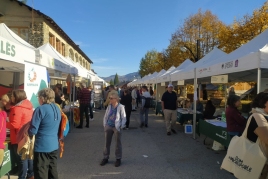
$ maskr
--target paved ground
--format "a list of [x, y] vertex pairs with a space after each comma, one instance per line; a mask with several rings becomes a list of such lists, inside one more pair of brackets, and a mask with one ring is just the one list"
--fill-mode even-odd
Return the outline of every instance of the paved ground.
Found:
[[[124, 179], [165, 179], [163, 178], [176, 179], [230, 179], [234, 178], [232, 175], [220, 169], [220, 164], [227, 151], [214, 152], [211, 148], [212, 141], [206, 140], [210, 145], [203, 145], [203, 141], [204, 137], [200, 137], [194, 140], [191, 135], [184, 134], [182, 126], [178, 125], [178, 134], [166, 135], [165, 126], [162, 116], [155, 116], [152, 110], [149, 117], [149, 128], [139, 128], [138, 119], [138, 112], [132, 112], [130, 126], [131, 130], [124, 130], [122, 135], [123, 155], [122, 164], [119, 168], [114, 167], [115, 158], [114, 153], [114, 142], [112, 143], [110, 160], [108, 164], [104, 166], [99, 165], [102, 158], [102, 153], [104, 145], [104, 134], [102, 124], [102, 119], [104, 114], [104, 110], [94, 112], [94, 121], [90, 123], [90, 128], [77, 129], [73, 128], [65, 140], [65, 150], [63, 158], [58, 160], [58, 170], [60, 179], [110, 179], [117, 178]], [[11, 178], [17, 178], [12, 176]], [[8, 177], [2, 177], [5, 179]]]

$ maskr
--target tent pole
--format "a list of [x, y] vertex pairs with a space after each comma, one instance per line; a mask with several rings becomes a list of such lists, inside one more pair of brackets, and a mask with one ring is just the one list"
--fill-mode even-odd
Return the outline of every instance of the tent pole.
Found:
[[194, 100], [194, 105], [193, 120], [193, 138], [196, 139], [196, 107], [197, 93], [197, 82], [196, 71], [196, 67], [194, 70], [194, 97], [193, 102]]
[[257, 94], [260, 93], [261, 81], [261, 70], [262, 69], [258, 68], [257, 79]]

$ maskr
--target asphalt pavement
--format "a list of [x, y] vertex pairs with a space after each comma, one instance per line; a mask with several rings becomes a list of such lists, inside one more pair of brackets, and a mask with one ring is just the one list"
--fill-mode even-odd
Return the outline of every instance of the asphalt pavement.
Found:
[[[220, 169], [220, 165], [227, 151], [215, 151], [211, 149], [212, 143], [211, 139], [206, 139], [206, 145], [203, 144], [204, 136], [197, 136], [197, 139], [193, 139], [192, 135], [185, 134], [182, 126], [177, 123], [177, 133], [170, 136], [166, 135], [165, 123], [161, 115], [156, 116], [151, 108], [149, 115], [149, 128], [139, 128], [139, 115], [138, 111], [132, 112], [130, 124], [130, 130], [122, 130], [122, 142], [123, 152], [122, 163], [120, 167], [114, 167], [115, 157], [115, 142], [112, 141], [109, 163], [104, 166], [100, 166], [99, 164], [103, 157], [104, 139], [104, 132], [102, 122], [105, 110], [96, 110], [94, 113], [94, 121], [90, 122], [90, 127], [81, 129], [72, 128], [65, 140], [65, 150], [62, 158], [58, 160], [58, 171], [60, 179], [151, 179], [232, 179], [234, 176], [225, 171]], [[12, 179], [17, 177], [11, 176]], [[1, 177], [5, 179], [8, 177]]]

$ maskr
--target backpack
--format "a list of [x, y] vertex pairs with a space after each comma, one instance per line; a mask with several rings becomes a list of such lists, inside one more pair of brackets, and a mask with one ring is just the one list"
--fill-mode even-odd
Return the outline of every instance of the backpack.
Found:
[[145, 97], [145, 101], [144, 108], [150, 108], [151, 98], [149, 97]]

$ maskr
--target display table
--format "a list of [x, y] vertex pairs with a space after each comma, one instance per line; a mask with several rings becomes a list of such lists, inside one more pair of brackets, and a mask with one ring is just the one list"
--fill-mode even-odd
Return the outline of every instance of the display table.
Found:
[[163, 117], [164, 115], [164, 114], [162, 110], [162, 107], [161, 102], [157, 102], [156, 111], [156, 116], [159, 112], [160, 115], [161, 113]]
[[198, 124], [199, 131], [199, 135], [202, 134], [222, 144], [223, 146], [228, 147], [230, 142], [230, 137], [226, 129], [226, 123], [222, 122], [223, 121], [213, 120], [200, 120]]
[[9, 151], [8, 148], [8, 144], [7, 142], [3, 143], [5, 144], [5, 148], [4, 153], [3, 163], [0, 169], [0, 178], [7, 174], [8, 174], [8, 178], [10, 178], [8, 172], [10, 172], [12, 168], [11, 159], [10, 149]]
[[[180, 122], [178, 123], [183, 124], [189, 120], [193, 120], [193, 113], [189, 113], [185, 111], [182, 110], [184, 109], [178, 109], [177, 112], [177, 122]], [[196, 116], [196, 120], [198, 123], [199, 119], [203, 119], [203, 114], [199, 113], [197, 113]]]

